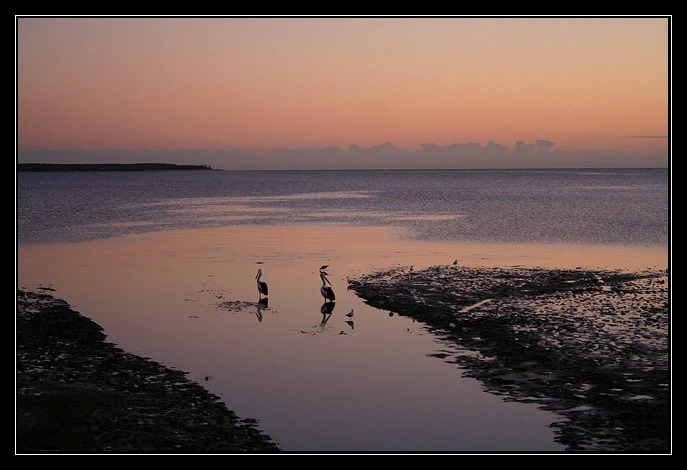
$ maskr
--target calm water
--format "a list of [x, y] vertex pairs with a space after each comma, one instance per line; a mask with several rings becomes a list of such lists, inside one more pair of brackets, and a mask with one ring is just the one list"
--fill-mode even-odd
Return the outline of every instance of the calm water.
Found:
[[[239, 416], [259, 419], [259, 427], [290, 452], [529, 452], [562, 451], [549, 425], [560, 418], [533, 405], [508, 402], [484, 392], [478, 381], [462, 377], [460, 368], [429, 355], [452, 349], [411, 320], [371, 308], [346, 289], [346, 278], [391, 266], [448, 264], [458, 257], [462, 265], [609, 266], [668, 266], [669, 210], [669, 170], [558, 170], [554, 171], [432, 171], [69, 173], [21, 173], [17, 175], [17, 279], [19, 287], [50, 286], [76, 309], [103, 326], [109, 340], [128, 350], [185, 371], [225, 401]], [[332, 316], [323, 323], [318, 267], [326, 263], [338, 298]], [[259, 305], [254, 274], [260, 266], [270, 287], [269, 305]], [[354, 325], [346, 323], [349, 310], [355, 309]]]
[[64, 241], [69, 242], [171, 229], [221, 227], [231, 225], [267, 225], [341, 223], [366, 226], [398, 226], [410, 229], [409, 236], [430, 240], [521, 243], [563, 243], [668, 246], [669, 173], [667, 169], [627, 170], [403, 171], [300, 171], [69, 173], [20, 173], [17, 177], [18, 244]]

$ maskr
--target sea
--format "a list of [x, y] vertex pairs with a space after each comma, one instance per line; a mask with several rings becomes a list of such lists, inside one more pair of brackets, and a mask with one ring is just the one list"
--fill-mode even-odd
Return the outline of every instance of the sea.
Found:
[[[458, 366], [433, 354], [450, 348], [418, 322], [369, 307], [347, 287], [349, 278], [389, 268], [419, 269], [433, 265], [490, 266], [595, 267], [617, 269], [667, 269], [671, 261], [671, 175], [668, 169], [246, 171], [17, 172], [16, 176], [16, 288], [50, 288], [76, 310], [100, 324], [110, 340], [126, 350], [184, 371], [221, 399], [242, 418], [251, 418], [288, 453], [564, 453], [551, 425], [562, 418], [531, 403], [516, 403], [488, 393], [476, 379], [465, 377]], [[329, 317], [322, 314], [319, 268], [325, 266], [337, 296], [335, 312]], [[269, 286], [269, 302], [261, 302], [255, 281], [258, 267]], [[355, 309], [355, 323], [344, 315]]]
[[578, 244], [667, 246], [669, 242], [669, 171], [664, 169], [571, 170], [289, 171], [210, 171], [17, 173], [17, 241], [20, 245], [33, 243], [74, 242], [140, 233], [190, 228], [207, 228], [240, 225], [303, 225], [329, 223], [363, 226], [402, 227], [410, 237], [424, 240], [499, 243], [573, 243]]

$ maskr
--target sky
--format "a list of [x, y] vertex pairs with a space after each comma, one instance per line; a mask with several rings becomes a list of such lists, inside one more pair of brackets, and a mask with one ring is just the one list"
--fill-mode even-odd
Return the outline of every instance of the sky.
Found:
[[16, 17], [16, 162], [75, 163], [157, 162], [206, 164], [218, 169], [283, 168], [450, 168], [666, 167], [670, 166], [672, 17], [86, 17]]

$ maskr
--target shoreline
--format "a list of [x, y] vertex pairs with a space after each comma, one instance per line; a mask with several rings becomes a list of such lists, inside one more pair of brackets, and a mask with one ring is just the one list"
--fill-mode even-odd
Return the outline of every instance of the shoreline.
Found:
[[181, 170], [188, 171], [218, 171], [207, 165], [159, 163], [17, 163], [17, 172], [109, 172], [132, 171], [177, 171]]
[[128, 353], [107, 341], [102, 327], [74, 310], [63, 300], [54, 298], [47, 292], [30, 292], [18, 290], [16, 320], [16, 454], [111, 454], [164, 453], [183, 454], [192, 453], [246, 454], [279, 452], [278, 444], [257, 428], [257, 420], [240, 418], [223, 404], [220, 398], [207, 391], [203, 386], [186, 378], [186, 372], [169, 368], [147, 358]]
[[502, 268], [472, 268], [457, 266], [434, 266], [417, 272], [409, 268], [395, 268], [349, 280], [349, 288], [371, 306], [423, 322], [432, 333], [455, 346], [433, 355], [464, 369], [464, 375], [480, 380], [488, 391], [509, 400], [537, 404], [564, 417], [554, 425], [557, 441], [565, 445], [570, 453], [669, 453], [671, 449], [671, 423], [668, 270], [632, 272], [582, 269]]
[[[370, 306], [422, 322], [435, 335], [451, 345], [432, 355], [460, 367], [465, 375], [478, 379], [489, 393], [500, 395], [504, 400], [532, 403], [563, 417], [551, 426], [567, 453], [619, 453], [658, 454], [671, 453], [671, 423], [668, 270], [632, 272], [528, 268], [471, 268], [455, 266], [435, 266], [418, 271], [396, 268], [349, 279], [349, 288]], [[125, 352], [105, 340], [101, 327], [49, 294], [49, 287], [42, 292], [17, 291], [17, 453], [281, 453], [276, 442], [258, 429], [256, 420], [240, 418], [198, 383], [185, 379], [184, 373]]]
[[[312, 239], [327, 239], [334, 248], [325, 260], [334, 265], [344, 287], [349, 279], [362, 284], [352, 287], [349, 296], [378, 309], [392, 311], [424, 322], [422, 329], [441, 339], [452, 338], [458, 353], [449, 347], [434, 354], [442, 361], [458, 363], [457, 374], [469, 369], [490, 394], [504, 400], [525, 401], [558, 412], [553, 403], [571, 404], [547, 389], [546, 381], [526, 368], [512, 368], [502, 375], [486, 367], [483, 360], [460, 359], [473, 353], [467, 348], [481, 345], [469, 343], [478, 335], [462, 337], [465, 347], [458, 344], [458, 332], [421, 315], [429, 311], [401, 296], [382, 300], [379, 306], [369, 301], [379, 292], [416, 289], [416, 295], [424, 299], [431, 311], [443, 312], [442, 298], [474, 314], [492, 315], [498, 332], [506, 334], [508, 325], [498, 312], [513, 312], [513, 318], [523, 319], [525, 312], [540, 315], [542, 325], [562, 323], [549, 318], [562, 310], [556, 305], [550, 316], [539, 311], [548, 308], [544, 295], [517, 295], [492, 297], [490, 289], [497, 279], [507, 288], [509, 278], [520, 286], [528, 273], [600, 272], [606, 269], [590, 266], [591, 262], [640, 274], [645, 267], [667, 279], [669, 275], [660, 250], [647, 251], [593, 247], [584, 250], [563, 246], [507, 246], [429, 243], [394, 239], [392, 230], [336, 227], [272, 227], [268, 230], [249, 226], [218, 230], [182, 230], [72, 244], [20, 246], [18, 287], [27, 291], [54, 292], [103, 326], [110, 339], [127, 350], [192, 371], [194, 380], [221, 396], [239, 398], [234, 392], [226, 393], [235, 379], [228, 375], [222, 385], [214, 373], [218, 349], [204, 347], [214, 341], [204, 341], [200, 355], [202, 367], [198, 368], [188, 356], [165, 353], [175, 341], [187, 344], [206, 335], [225, 339], [227, 331], [217, 335], [205, 325], [216, 324], [217, 300], [213, 294], [223, 294], [223, 301], [253, 299], [255, 254], [278, 243], [281, 251], [264, 262], [269, 263], [271, 287], [281, 290], [280, 313], [294, 313], [273, 317], [284, 325], [302, 327], [308, 316], [300, 317], [300, 295], [289, 311], [287, 292], [301, 292], [301, 280], [309, 275], [304, 269], [296, 276], [290, 275], [294, 259], [301, 265], [321, 266], [324, 254], [312, 248]], [[604, 285], [588, 278], [585, 296], [570, 298], [586, 308], [600, 309], [615, 296], [610, 280]], [[566, 446], [574, 452], [632, 452], [612, 443], [584, 441], [585, 432], [570, 427], [573, 446], [579, 440], [579, 447]], [[665, 283], [658, 292], [659, 315], [664, 319], [660, 355], [668, 348], [668, 287]], [[227, 406], [261, 418], [242, 398], [238, 400], [226, 399]], [[289, 442], [289, 425], [275, 431], [288, 448], [309, 448]], [[413, 286], [409, 286], [403, 266], [414, 264]], [[503, 393], [521, 382], [527, 386], [521, 395]], [[260, 389], [246, 376], [241, 392]], [[565, 300], [564, 291], [550, 290], [550, 299]], [[237, 250], [227, 240], [248, 240]], [[460, 253], [460, 266], [444, 265], [454, 259], [456, 253]], [[483, 335], [481, 343], [499, 339], [498, 335]], [[522, 372], [522, 379], [535, 377], [533, 384], [513, 377]], [[572, 332], [579, 343], [579, 333], [565, 327], [559, 333]], [[252, 330], [254, 318], [249, 318], [244, 327]], [[661, 445], [655, 449], [665, 449], [665, 437], [660, 435]], [[369, 284], [369, 296], [359, 286]], [[170, 253], [184, 253], [184, 257], [169, 257]], [[441, 285], [450, 285], [454, 288], [442, 292]], [[299, 423], [298, 413], [288, 418]], [[522, 320], [521, 328], [532, 327]], [[163, 311], [166, 323], [159, 323]], [[297, 320], [290, 325], [286, 317]], [[206, 384], [202, 379], [214, 375]], [[628, 285], [627, 279], [617, 285]], [[621, 316], [603, 315], [609, 319]], [[530, 397], [528, 389], [537, 392]]]

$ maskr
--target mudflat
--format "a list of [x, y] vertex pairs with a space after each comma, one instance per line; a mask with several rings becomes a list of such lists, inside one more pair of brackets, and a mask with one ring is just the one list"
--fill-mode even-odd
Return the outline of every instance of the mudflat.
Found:
[[433, 333], [446, 340], [447, 348], [434, 355], [461, 367], [464, 374], [479, 379], [489, 392], [501, 395], [504, 399], [537, 404], [560, 415], [562, 419], [553, 424], [557, 440], [570, 452], [589, 453], [671, 453], [671, 418], [669, 278], [667, 270], [637, 272], [601, 271], [583, 269], [475, 268], [450, 265], [413, 271], [412, 267], [392, 269], [349, 280], [349, 287], [370, 305], [426, 324]]
[[200, 453], [237, 454], [271, 453], [279, 451], [277, 444], [259, 430], [255, 420], [240, 418], [222, 402], [198, 383], [187, 380], [185, 372], [169, 368], [149, 359], [127, 353], [108, 341], [100, 326], [71, 308], [64, 300], [54, 298], [47, 292], [17, 292], [16, 364], [16, 454], [98, 454], [115, 453], [138, 454]]
[[[565, 446], [566, 453], [661, 454], [672, 453], [669, 270], [632, 272], [579, 269], [481, 268], [442, 265], [420, 270], [396, 268], [349, 279], [349, 288], [371, 306], [421, 322], [434, 334], [443, 339], [444, 348], [434, 354], [438, 359], [457, 364], [460, 373], [479, 379], [487, 391], [509, 400], [536, 404], [561, 416], [553, 425], [557, 442]], [[281, 452], [277, 443], [259, 429], [258, 421], [239, 417], [201, 385], [186, 379], [186, 373], [128, 353], [107, 342], [101, 327], [43, 289], [35, 292], [17, 291], [16, 369], [16, 454], [50, 453], [98, 454], [103, 453], [190, 453], [247, 454]]]

